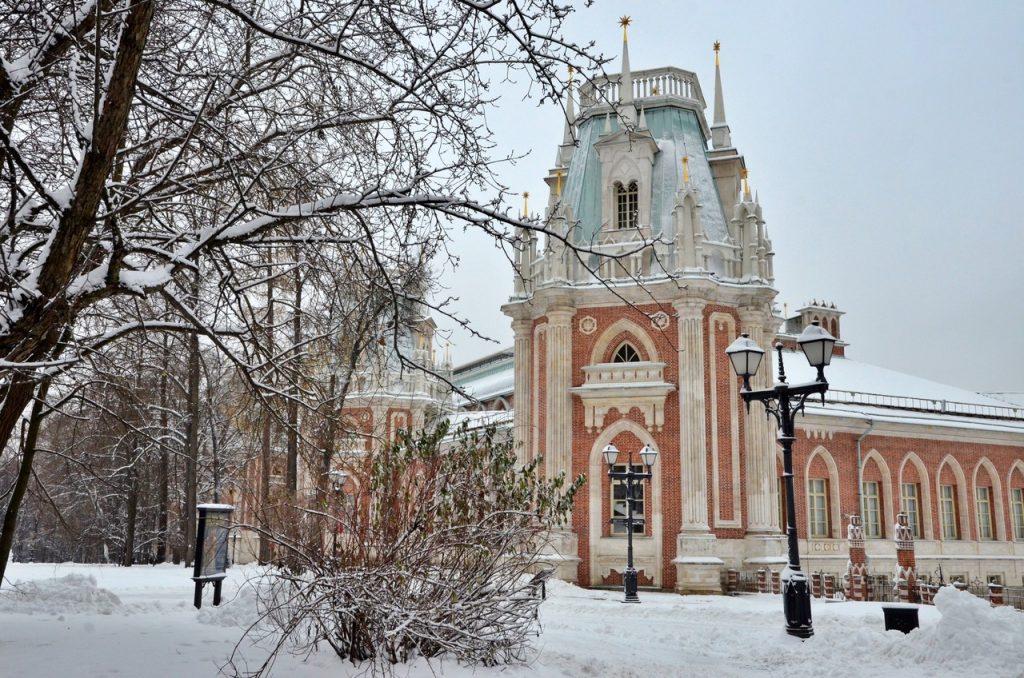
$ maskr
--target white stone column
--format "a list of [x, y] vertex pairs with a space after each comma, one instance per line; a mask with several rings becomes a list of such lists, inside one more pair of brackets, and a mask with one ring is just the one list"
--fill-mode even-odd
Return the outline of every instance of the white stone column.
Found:
[[572, 385], [572, 349], [571, 322], [576, 309], [566, 306], [557, 306], [548, 309], [547, 351], [546, 370], [546, 391], [547, 407], [545, 445], [545, 466], [548, 477], [553, 477], [564, 470], [568, 477], [572, 475], [572, 396], [569, 390]]
[[683, 300], [674, 304], [678, 319], [679, 373], [680, 443], [680, 466], [682, 477], [682, 532], [709, 532], [707, 473], [703, 314], [704, 300]]
[[517, 319], [512, 322], [514, 337], [514, 397], [513, 401], [514, 415], [513, 435], [516, 453], [521, 464], [533, 458], [537, 452], [531, 449], [530, 442], [532, 438], [530, 434], [531, 427], [537, 424], [530, 421], [531, 405], [530, 373], [532, 362], [532, 338], [533, 322], [528, 319]]
[[677, 536], [677, 556], [673, 561], [676, 567], [676, 590], [683, 593], [720, 593], [720, 572], [723, 562], [719, 556], [716, 536], [711, 533], [708, 514], [707, 451], [706, 425], [704, 327], [703, 312], [706, 301], [702, 299], [687, 299], [673, 303], [678, 319], [680, 431], [680, 456], [682, 503], [682, 520], [681, 531]]
[[[780, 531], [778, 507], [778, 490], [775, 472], [775, 443], [772, 426], [761, 405], [754, 402], [746, 418], [745, 441], [746, 490], [748, 510], [747, 521], [747, 533], [767, 533], [776, 534]], [[741, 308], [739, 312], [743, 332], [749, 334], [751, 339], [766, 351], [760, 370], [751, 380], [751, 387], [756, 390], [769, 388], [772, 384], [771, 371], [771, 344], [775, 337], [765, 331], [770, 319], [767, 309], [751, 308]]]

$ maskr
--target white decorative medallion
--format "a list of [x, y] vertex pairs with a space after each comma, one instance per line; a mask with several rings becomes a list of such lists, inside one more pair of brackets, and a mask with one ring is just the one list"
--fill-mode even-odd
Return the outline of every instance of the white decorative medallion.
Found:
[[651, 323], [653, 327], [663, 330], [669, 326], [670, 322], [670, 318], [667, 313], [660, 311], [651, 316]]
[[579, 323], [579, 329], [582, 334], [587, 335], [593, 334], [597, 328], [597, 320], [591, 316], [584, 316]]

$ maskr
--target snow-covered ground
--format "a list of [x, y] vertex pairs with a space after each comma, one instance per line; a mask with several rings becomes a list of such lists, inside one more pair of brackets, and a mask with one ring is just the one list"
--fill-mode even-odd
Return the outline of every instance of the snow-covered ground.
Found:
[[[399, 667], [395, 675], [417, 678], [438, 675], [454, 678], [499, 675], [511, 678], [574, 676], [658, 677], [665, 676], [959, 676], [976, 675], [1024, 677], [1024, 615], [1009, 608], [994, 609], [969, 594], [943, 588], [934, 607], [920, 607], [921, 628], [908, 635], [884, 631], [881, 604], [814, 602], [815, 637], [803, 642], [785, 635], [779, 596], [691, 597], [641, 591], [642, 605], [620, 604], [620, 593], [586, 590], [555, 581], [541, 610], [543, 633], [536, 639], [534, 661], [528, 666], [475, 670], [448, 662]], [[106, 566], [11, 563], [0, 594], [0, 676], [197, 676], [217, 676], [255, 612], [252, 588], [245, 582], [258, 571], [243, 567], [232, 568], [225, 586], [225, 605], [213, 609], [209, 589], [202, 612], [191, 606], [192, 588], [188, 570], [171, 566], [122, 568]], [[323, 650], [309, 657], [283, 655], [274, 666], [273, 676], [303, 677], [354, 676], [364, 671]], [[242, 644], [239, 668], [256, 668], [267, 654], [257, 641]]]

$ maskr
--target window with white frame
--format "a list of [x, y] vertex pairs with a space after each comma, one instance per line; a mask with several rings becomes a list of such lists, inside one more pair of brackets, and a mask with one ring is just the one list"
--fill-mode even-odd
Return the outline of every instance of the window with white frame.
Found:
[[809, 533], [810, 537], [825, 538], [830, 537], [828, 514], [827, 479], [808, 479]]
[[865, 481], [862, 488], [863, 508], [863, 529], [865, 538], [880, 538], [883, 536], [882, 531], [882, 520], [879, 481]]
[[632, 181], [625, 187], [620, 183], [615, 183], [616, 195], [617, 212], [616, 229], [636, 228], [638, 221], [638, 187], [636, 181]]
[[1014, 488], [1011, 493], [1012, 512], [1014, 524], [1014, 538], [1017, 540], [1024, 540], [1024, 488]]
[[861, 491], [864, 503], [864, 537], [868, 539], [882, 539], [882, 499], [880, 493], [878, 480], [864, 480], [864, 485]]
[[915, 483], [901, 483], [901, 502], [902, 510], [907, 516], [908, 524], [911, 529], [913, 537], [917, 539], [921, 537], [920, 518], [920, 499], [919, 486]]
[[[627, 531], [628, 504], [625, 480], [611, 478], [611, 533], [625, 535]], [[642, 482], [634, 484], [633, 514], [634, 518], [633, 534], [644, 534], [644, 486]], [[628, 466], [624, 464], [618, 464], [613, 467], [614, 473], [626, 472]], [[644, 471], [643, 464], [633, 464], [632, 470], [638, 473]]]
[[959, 539], [959, 531], [957, 521], [957, 505], [956, 488], [952, 485], [940, 485], [939, 499], [940, 517], [942, 525], [942, 538], [945, 540], [955, 540]]
[[990, 487], [976, 487], [976, 504], [978, 528], [978, 536], [979, 540], [994, 540], [992, 510], [991, 492]]

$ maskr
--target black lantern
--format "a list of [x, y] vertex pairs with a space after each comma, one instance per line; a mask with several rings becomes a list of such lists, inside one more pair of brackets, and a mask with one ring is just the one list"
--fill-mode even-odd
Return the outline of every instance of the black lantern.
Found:
[[763, 357], [764, 352], [745, 332], [731, 344], [725, 351], [730, 360], [735, 371], [743, 380], [743, 390], [750, 390], [750, 379], [757, 371]]
[[814, 321], [806, 327], [796, 341], [804, 353], [810, 365], [818, 370], [818, 381], [825, 381], [823, 370], [830, 363], [836, 339], [828, 331], [821, 327], [819, 321]]

